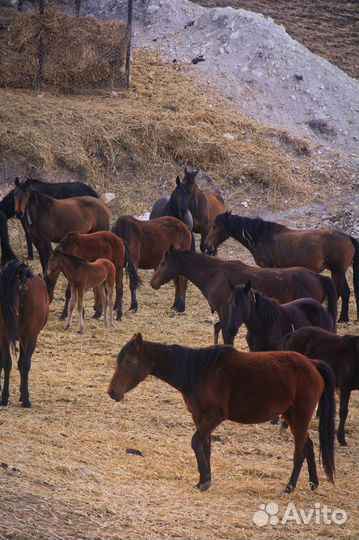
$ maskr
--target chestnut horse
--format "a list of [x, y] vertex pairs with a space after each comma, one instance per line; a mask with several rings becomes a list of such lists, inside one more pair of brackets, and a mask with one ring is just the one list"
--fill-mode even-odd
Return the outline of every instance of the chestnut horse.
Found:
[[[95, 190], [90, 186], [81, 182], [71, 182], [51, 183], [31, 178], [27, 178], [25, 182], [22, 185], [29, 187], [47, 195], [49, 195], [57, 199], [64, 199], [72, 197], [85, 196], [99, 197]], [[14, 190], [11, 190], [0, 202], [0, 211], [4, 212], [7, 219], [14, 217], [15, 215]], [[25, 225], [26, 215], [21, 221], [25, 233], [29, 259], [33, 259], [33, 253], [31, 237], [29, 235]], [[15, 187], [19, 186], [20, 182], [19, 178], [15, 178]]]
[[[125, 268], [130, 280], [131, 289], [136, 290], [140, 286], [141, 281], [135, 268], [127, 245], [122, 239], [111, 232], [97, 232], [89, 234], [82, 234], [74, 232], [70, 232], [63, 238], [59, 244], [64, 252], [68, 254], [83, 258], [88, 261], [93, 262], [99, 258], [104, 258], [113, 262], [116, 270], [116, 293], [115, 308], [117, 312], [117, 320], [121, 320], [122, 316], [123, 284], [123, 269]], [[66, 289], [66, 299], [61, 318], [64, 319], [68, 316], [68, 308], [71, 292], [69, 284]], [[95, 304], [95, 313], [94, 318], [100, 318], [102, 310], [102, 305], [96, 297]], [[54, 276], [55, 281], [59, 276]]]
[[144, 341], [141, 334], [135, 334], [117, 355], [117, 364], [107, 392], [113, 400], [121, 401], [125, 393], [134, 388], [150, 374], [166, 382], [181, 392], [196, 427], [196, 431], [192, 438], [192, 445], [197, 461], [200, 477], [197, 486], [201, 491], [206, 491], [211, 485], [211, 432], [225, 420], [246, 424], [262, 423], [271, 420], [273, 416], [281, 413], [290, 426], [294, 437], [294, 463], [291, 476], [285, 490], [288, 494], [295, 489], [303, 462], [307, 460], [311, 490], [316, 489], [319, 484], [312, 441], [308, 432], [309, 424], [316, 406], [320, 402], [319, 439], [324, 470], [329, 481], [334, 482], [334, 417], [335, 413], [334, 390], [335, 382], [332, 370], [325, 362], [313, 360], [294, 352], [242, 353], [230, 346], [216, 346], [207, 348], [193, 349], [176, 345], [166, 345]]
[[[104, 309], [104, 326], [113, 326], [113, 319], [112, 315], [113, 307], [113, 292], [115, 284], [116, 270], [114, 264], [107, 259], [100, 258], [93, 262], [89, 262], [85, 259], [65, 253], [59, 245], [51, 255], [45, 277], [50, 297], [52, 300], [54, 277], [62, 272], [68, 281], [71, 287], [71, 295], [68, 318], [65, 330], [70, 329], [72, 322], [73, 312], [77, 304], [79, 316], [79, 322], [78, 333], [82, 335], [84, 326], [83, 309], [83, 302], [84, 292], [91, 288], [98, 288], [99, 292], [101, 296]], [[107, 311], [109, 311], [109, 324], [108, 322]]]
[[24, 408], [31, 408], [29, 396], [28, 381], [32, 355], [36, 347], [38, 335], [45, 325], [47, 321], [49, 309], [49, 298], [44, 281], [40, 276], [34, 276], [29, 268], [24, 264], [15, 260], [7, 263], [0, 272], [0, 372], [4, 369], [4, 381], [0, 405], [8, 406], [10, 376], [12, 361], [10, 349], [15, 349], [15, 343], [19, 339], [20, 349], [18, 364], [21, 379], [20, 388], [20, 400]]
[[42, 268], [44, 273], [51, 253], [51, 242], [59, 242], [69, 232], [73, 231], [83, 233], [89, 233], [104, 230], [108, 230], [111, 212], [105, 203], [101, 200], [91, 196], [77, 197], [59, 200], [43, 194], [24, 184], [19, 184], [14, 191], [14, 198], [16, 214], [21, 219], [25, 218], [26, 227], [39, 253]]
[[350, 336], [352, 335], [339, 336], [330, 332], [317, 328], [308, 327], [297, 330], [293, 333], [286, 336], [282, 343], [282, 348], [286, 350], [291, 350], [299, 352], [311, 358], [319, 358], [329, 364], [334, 371], [336, 380], [336, 386], [339, 390], [340, 394], [340, 405], [339, 414], [340, 420], [337, 432], [337, 437], [338, 441], [341, 446], [347, 446], [345, 438], [345, 423], [348, 412], [348, 406], [352, 390], [359, 390], [359, 336]]
[[205, 248], [209, 253], [214, 252], [218, 245], [231, 236], [237, 240], [250, 251], [255, 261], [259, 266], [269, 268], [274, 267], [278, 268], [300, 266], [319, 272], [328, 269], [336, 286], [338, 295], [342, 300], [342, 304], [339, 322], [348, 322], [348, 314], [350, 290], [346, 278], [346, 272], [350, 265], [353, 264], [353, 280], [357, 309], [359, 319], [359, 242], [351, 236], [342, 232], [329, 229], [307, 230], [298, 230], [290, 229], [283, 225], [258, 218], [250, 218], [232, 215], [229, 211], [217, 216], [205, 241]]
[[240, 326], [244, 323], [247, 329], [247, 341], [250, 351], [271, 351], [279, 349], [283, 338], [286, 334], [304, 326], [316, 326], [331, 331], [336, 329], [336, 317], [331, 318], [326, 310], [318, 301], [311, 298], [298, 299], [282, 305], [276, 300], [268, 297], [256, 290], [251, 288], [251, 280], [244, 285], [232, 286], [232, 293], [229, 301], [230, 307], [230, 318], [229, 325], [231, 335], [236, 335]]
[[[172, 217], [164, 217], [147, 221], [142, 221], [130, 216], [120, 216], [111, 231], [127, 242], [135, 269], [154, 269], [160, 263], [163, 253], [173, 244], [176, 248], [183, 249], [191, 249], [192, 243], [192, 234], [188, 226], [177, 219]], [[179, 275], [174, 278], [175, 288], [175, 299], [172, 308], [176, 311], [181, 312], [185, 312], [185, 298], [187, 286], [187, 279]], [[138, 307], [135, 288], [131, 287], [131, 305], [130, 309], [136, 312]]]
[[330, 278], [303, 268], [275, 269], [265, 269], [248, 266], [240, 261], [228, 260], [223, 260], [190, 251], [175, 250], [172, 246], [165, 254], [155, 271], [151, 280], [151, 286], [156, 289], [165, 283], [179, 275], [186, 277], [199, 288], [207, 300], [213, 312], [217, 312], [219, 320], [214, 327], [214, 342], [218, 344], [218, 336], [221, 329], [225, 344], [233, 344], [235, 335], [231, 335], [230, 320], [230, 310], [229, 299], [232, 291], [230, 284], [241, 284], [251, 280], [255, 288], [272, 298], [276, 298], [281, 304], [304, 297], [313, 298], [320, 302], [328, 299], [328, 310], [332, 318], [336, 316], [336, 293], [334, 284]]
[[[177, 186], [172, 193], [169, 201], [172, 211], [178, 212], [179, 215], [174, 215], [183, 221], [188, 218], [187, 212], [189, 211], [193, 221], [193, 232], [201, 234], [200, 250], [204, 252], [204, 242], [207, 235], [216, 216], [224, 211], [225, 207], [223, 199], [218, 192], [208, 189], [201, 190], [196, 183], [196, 177], [199, 171], [190, 171], [185, 167], [185, 173], [182, 182], [178, 176], [176, 182]], [[159, 217], [159, 206], [160, 200], [155, 205], [151, 213], [151, 217]]]

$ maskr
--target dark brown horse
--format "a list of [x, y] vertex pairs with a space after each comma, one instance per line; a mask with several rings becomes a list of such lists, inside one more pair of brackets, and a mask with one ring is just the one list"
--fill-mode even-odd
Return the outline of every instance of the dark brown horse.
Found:
[[359, 390], [359, 336], [350, 336], [352, 335], [339, 336], [330, 332], [317, 328], [308, 327], [300, 329], [289, 335], [283, 340], [282, 345], [283, 349], [297, 351], [311, 358], [319, 358], [325, 361], [331, 366], [335, 373], [336, 385], [340, 393], [340, 405], [339, 414], [340, 420], [337, 432], [337, 437], [338, 441], [341, 446], [347, 446], [345, 438], [345, 423], [348, 412], [348, 406], [352, 390]]
[[[192, 234], [188, 226], [175, 218], [171, 217], [164, 217], [147, 221], [142, 221], [130, 216], [120, 216], [111, 231], [127, 242], [132, 259], [135, 268], [146, 269], [154, 269], [160, 262], [163, 254], [172, 244], [179, 249], [191, 249], [192, 243]], [[179, 312], [185, 312], [185, 298], [187, 286], [187, 279], [181, 276], [174, 277], [175, 287], [175, 299], [172, 309]], [[136, 291], [131, 286], [131, 310], [136, 311], [138, 306], [136, 296]]]
[[350, 290], [346, 278], [346, 272], [350, 265], [353, 264], [353, 277], [354, 289], [359, 319], [359, 242], [351, 236], [342, 232], [328, 229], [308, 230], [294, 230], [277, 223], [255, 218], [242, 217], [226, 212], [216, 217], [212, 227], [205, 241], [205, 248], [210, 253], [214, 251], [218, 245], [231, 236], [237, 240], [250, 251], [255, 261], [259, 266], [269, 268], [274, 267], [278, 268], [300, 266], [319, 272], [328, 269], [336, 286], [338, 295], [342, 300], [342, 304], [339, 322], [348, 322], [348, 314]]
[[220, 346], [198, 349], [193, 349], [176, 345], [165, 345], [142, 340], [141, 334], [135, 334], [118, 354], [116, 368], [108, 388], [109, 397], [121, 402], [125, 393], [134, 388], [150, 374], [166, 382], [181, 392], [197, 429], [192, 439], [192, 447], [196, 456], [200, 477], [197, 486], [201, 491], [206, 491], [211, 485], [211, 432], [225, 420], [246, 424], [264, 423], [280, 413], [289, 424], [294, 436], [294, 464], [291, 476], [285, 490], [288, 494], [295, 489], [303, 462], [307, 460], [311, 490], [319, 486], [312, 441], [307, 430], [316, 406], [320, 401], [319, 441], [325, 473], [330, 481], [334, 482], [334, 417], [335, 413], [334, 390], [335, 385], [333, 372], [325, 362], [310, 360], [296, 352], [240, 353], [230, 346]]
[[[22, 185], [26, 186], [57, 199], [64, 199], [72, 197], [85, 196], [99, 197], [95, 190], [90, 186], [81, 182], [72, 182], [50, 183], [28, 177]], [[5, 215], [7, 220], [15, 216], [14, 190], [11, 190], [0, 202], [0, 209]], [[28, 258], [33, 260], [33, 255], [32, 242], [25, 225], [26, 220], [26, 216], [21, 220], [25, 233], [28, 251]], [[15, 180], [15, 187], [20, 186], [20, 181], [17, 177]]]
[[268, 296], [277, 299], [281, 304], [304, 297], [313, 298], [320, 302], [328, 299], [328, 309], [331, 316], [335, 318], [336, 310], [336, 293], [334, 285], [330, 278], [303, 268], [275, 269], [264, 269], [256, 267], [250, 267], [239, 261], [223, 260], [190, 251], [176, 250], [171, 247], [162, 259], [151, 280], [151, 286], [156, 289], [179, 275], [186, 277], [199, 288], [207, 300], [213, 312], [217, 312], [219, 319], [214, 328], [214, 342], [218, 344], [218, 336], [221, 329], [225, 344], [233, 344], [234, 338], [230, 330], [230, 310], [229, 299], [232, 291], [230, 284], [241, 284], [251, 280], [254, 287]]
[[29, 397], [28, 380], [32, 355], [36, 347], [38, 335], [45, 325], [47, 321], [49, 309], [49, 298], [44, 281], [41, 277], [33, 275], [30, 269], [24, 264], [14, 260], [7, 263], [0, 273], [0, 372], [4, 369], [4, 381], [0, 405], [4, 406], [8, 405], [10, 376], [12, 361], [10, 349], [15, 349], [15, 343], [18, 339], [20, 346], [20, 353], [18, 363], [21, 378], [20, 389], [20, 399], [23, 407], [27, 408], [31, 406]]
[[[83, 258], [91, 262], [93, 262], [99, 258], [104, 258], [112, 261], [116, 269], [116, 293], [115, 308], [117, 312], [117, 320], [121, 320], [122, 316], [123, 282], [123, 270], [125, 268], [130, 280], [131, 290], [137, 290], [141, 282], [131, 257], [127, 244], [119, 237], [111, 232], [97, 232], [89, 234], [83, 234], [72, 232], [68, 233], [60, 243], [61, 248], [68, 254]], [[64, 320], [68, 314], [68, 305], [70, 297], [70, 285], [66, 290], [66, 302], [61, 317]], [[101, 314], [102, 310], [102, 303], [98, 304], [98, 298], [95, 306], [96, 312], [94, 318], [98, 318]], [[58, 276], [54, 276], [55, 281]]]
[[101, 200], [91, 196], [78, 197], [58, 200], [38, 192], [25, 184], [19, 184], [14, 191], [14, 198], [16, 214], [20, 219], [26, 217], [26, 227], [39, 253], [41, 263], [44, 273], [51, 253], [51, 242], [59, 242], [69, 232], [89, 233], [104, 230], [108, 230], [111, 212], [105, 203]]
[[[190, 171], [185, 167], [185, 173], [182, 181], [177, 176], [177, 186], [172, 193], [169, 202], [174, 212], [178, 212], [178, 216], [183, 222], [188, 216], [187, 212], [189, 211], [193, 221], [193, 232], [201, 234], [200, 250], [204, 252], [204, 242], [207, 235], [216, 216], [224, 211], [225, 207], [223, 199], [218, 192], [208, 189], [201, 190], [196, 183], [196, 177], [199, 171]], [[158, 209], [160, 205], [158, 200], [151, 213], [151, 217], [159, 217]]]
[[54, 276], [58, 276], [61, 271], [70, 284], [71, 290], [71, 295], [68, 318], [65, 330], [70, 329], [72, 322], [73, 312], [77, 304], [79, 319], [78, 333], [82, 335], [84, 326], [83, 307], [83, 300], [85, 291], [93, 288], [97, 288], [104, 308], [104, 326], [113, 326], [112, 314], [113, 308], [113, 293], [115, 284], [116, 270], [114, 264], [107, 259], [100, 258], [93, 262], [90, 262], [85, 259], [65, 253], [59, 245], [51, 255], [45, 277], [50, 297], [52, 300], [53, 290]]
[[229, 326], [231, 335], [236, 335], [240, 326], [244, 323], [247, 329], [247, 341], [250, 351], [272, 351], [280, 348], [283, 337], [290, 332], [305, 326], [316, 326], [330, 331], [335, 330], [336, 322], [336, 317], [331, 318], [328, 312], [318, 301], [311, 298], [298, 299], [282, 305], [277, 300], [269, 298], [251, 287], [251, 280], [244, 285], [232, 286], [232, 294], [229, 301], [230, 305], [230, 317]]

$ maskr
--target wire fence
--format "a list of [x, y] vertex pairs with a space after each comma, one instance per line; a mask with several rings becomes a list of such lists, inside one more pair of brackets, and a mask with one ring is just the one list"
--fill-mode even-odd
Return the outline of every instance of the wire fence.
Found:
[[130, 81], [131, 32], [132, 16], [132, 0], [128, 2], [128, 21], [117, 18], [105, 20], [92, 16], [82, 16], [83, 0], [68, 0], [64, 2], [53, 0], [16, 0], [16, 6], [0, 9], [0, 87], [30, 88], [39, 90], [46, 89], [69, 93], [91, 93], [99, 90], [129, 87]]

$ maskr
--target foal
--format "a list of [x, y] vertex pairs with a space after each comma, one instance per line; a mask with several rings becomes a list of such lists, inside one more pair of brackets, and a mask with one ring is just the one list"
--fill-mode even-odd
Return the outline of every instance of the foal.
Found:
[[108, 319], [107, 312], [109, 312], [109, 325], [113, 327], [113, 295], [115, 283], [116, 271], [114, 264], [107, 259], [100, 258], [93, 262], [89, 262], [82, 258], [67, 254], [58, 246], [53, 253], [49, 261], [48, 267], [45, 277], [51, 299], [53, 294], [53, 277], [60, 272], [64, 274], [70, 285], [71, 289], [71, 296], [68, 319], [65, 329], [69, 329], [71, 326], [74, 308], [77, 305], [79, 316], [79, 324], [78, 333], [82, 335], [84, 326], [83, 315], [83, 303], [84, 291], [97, 287], [102, 298], [104, 310], [104, 325], [108, 327]]

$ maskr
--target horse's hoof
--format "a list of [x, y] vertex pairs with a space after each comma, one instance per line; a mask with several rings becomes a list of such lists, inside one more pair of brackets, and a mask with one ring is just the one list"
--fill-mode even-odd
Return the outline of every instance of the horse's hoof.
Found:
[[349, 318], [344, 316], [340, 316], [339, 320], [338, 318], [338, 323], [345, 323], [349, 322]]
[[290, 493], [294, 492], [295, 489], [296, 488], [291, 485], [289, 483], [284, 489], [284, 493]]
[[77, 333], [80, 335], [84, 334], [83, 333], [83, 329], [79, 329], [78, 331], [77, 329]]
[[133, 313], [137, 313], [138, 309], [138, 307], [136, 306], [132, 307], [132, 305], [129, 309], [129, 311]]
[[274, 418], [270, 421], [271, 426], [272, 425], [277, 425], [279, 423], [280, 417], [278, 416]]
[[341, 448], [342, 446], [343, 448], [348, 446], [347, 442], [344, 440], [340, 440], [338, 441]]
[[31, 408], [31, 404], [30, 401], [26, 401], [28, 402], [23, 402], [22, 405], [23, 408], [27, 408], [29, 409]]
[[59, 317], [60, 320], [66, 320], [66, 319], [68, 315], [69, 314], [62, 313]]
[[288, 423], [284, 421], [282, 421], [281, 424], [280, 428], [280, 432], [281, 434], [285, 432], [288, 428]]
[[8, 406], [8, 400], [3, 400], [3, 398], [0, 402], [0, 406], [4, 407]]
[[211, 479], [210, 479], [205, 482], [206, 483], [201, 484], [200, 482], [195, 485], [195, 488], [199, 490], [200, 492], [204, 492], [208, 490], [211, 484]]
[[66, 325], [64, 328], [64, 330], [69, 330], [70, 329], [70, 325]]
[[312, 491], [314, 491], [318, 488], [319, 484], [314, 483], [310, 481], [309, 484]]

